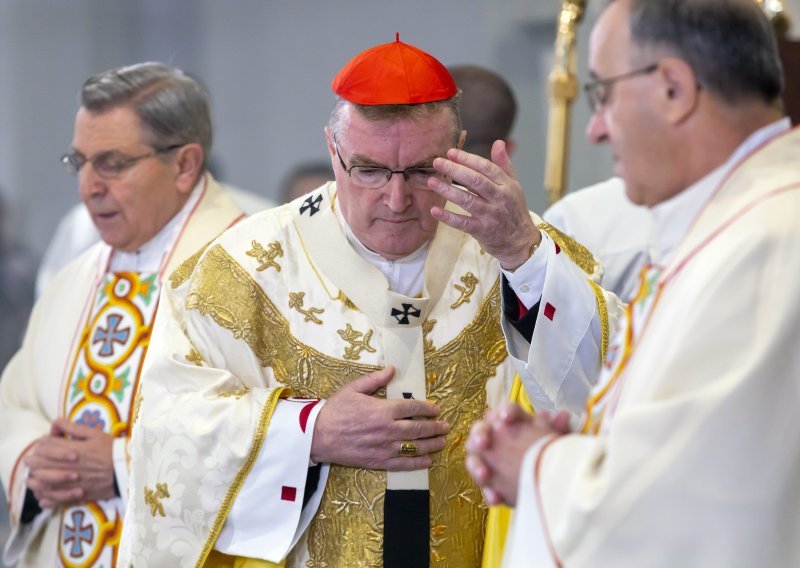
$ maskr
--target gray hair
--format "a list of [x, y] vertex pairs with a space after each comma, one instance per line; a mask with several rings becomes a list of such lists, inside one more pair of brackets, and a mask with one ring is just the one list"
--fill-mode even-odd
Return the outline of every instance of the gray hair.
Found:
[[90, 112], [100, 113], [119, 107], [129, 105], [141, 121], [149, 144], [157, 148], [192, 143], [200, 144], [204, 152], [203, 172], [206, 168], [212, 145], [212, 128], [210, 114], [210, 97], [204, 86], [197, 80], [185, 74], [180, 70], [161, 63], [149, 62], [109, 70], [95, 75], [86, 80], [80, 91], [80, 104]]
[[364, 105], [350, 102], [337, 96], [335, 104], [328, 123], [328, 128], [335, 136], [340, 134], [342, 110], [348, 105], [355, 109], [359, 114], [371, 122], [384, 123], [389, 123], [404, 119], [409, 119], [415, 121], [423, 121], [440, 112], [443, 108], [449, 110], [453, 119], [454, 133], [454, 143], [458, 141], [462, 128], [460, 105], [461, 91], [459, 90], [454, 96], [446, 100], [414, 104]]
[[700, 84], [728, 104], [758, 99], [768, 104], [774, 104], [783, 90], [783, 74], [773, 29], [766, 16], [753, 0], [629, 0], [630, 12], [630, 33], [635, 46], [642, 48], [664, 49], [687, 62], [696, 74]]

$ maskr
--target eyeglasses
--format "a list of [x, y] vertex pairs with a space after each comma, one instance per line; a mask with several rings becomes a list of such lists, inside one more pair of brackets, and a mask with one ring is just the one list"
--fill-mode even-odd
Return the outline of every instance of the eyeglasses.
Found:
[[643, 75], [647, 75], [652, 73], [658, 69], [660, 63], [654, 63], [645, 67], [604, 79], [599, 79], [586, 83], [583, 87], [591, 111], [596, 112], [602, 108], [607, 104], [610, 94], [612, 85], [620, 81]]
[[368, 166], [354, 165], [348, 168], [340, 154], [337, 142], [334, 137], [334, 144], [337, 156], [343, 169], [357, 185], [366, 189], [378, 189], [387, 184], [394, 174], [402, 174], [405, 181], [414, 188], [428, 190], [427, 180], [431, 177], [445, 178], [432, 167], [410, 167], [403, 170], [392, 170], [388, 168], [379, 166]]
[[71, 151], [62, 155], [60, 159], [67, 172], [76, 176], [86, 163], [91, 163], [93, 170], [101, 177], [109, 179], [118, 177], [138, 162], [144, 159], [175, 150], [186, 144], [185, 143], [172, 145], [164, 148], [156, 148], [149, 152], [138, 156], [128, 156], [116, 150], [100, 152], [89, 158], [76, 151]]

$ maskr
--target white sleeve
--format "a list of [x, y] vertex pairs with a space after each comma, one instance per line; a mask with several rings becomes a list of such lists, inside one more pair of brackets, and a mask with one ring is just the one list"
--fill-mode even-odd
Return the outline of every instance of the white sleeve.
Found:
[[542, 239], [537, 249], [530, 258], [513, 272], [502, 270], [511, 288], [522, 303], [529, 309], [539, 302], [542, 296], [546, 275], [550, 237], [545, 232], [541, 230]]
[[[324, 400], [289, 398], [277, 402], [264, 443], [253, 467], [235, 501], [215, 545], [216, 550], [229, 555], [263, 559], [275, 563], [282, 561], [301, 537], [317, 510], [326, 483], [330, 465], [322, 464], [317, 488], [303, 508], [304, 495], [315, 422]], [[299, 421], [301, 428], [296, 428]]]
[[114, 438], [112, 445], [112, 457], [114, 473], [120, 497], [122, 510], [123, 515], [127, 501], [128, 495], [129, 467], [128, 446], [129, 438], [127, 437]]
[[582, 413], [587, 397], [599, 374], [601, 364], [603, 344], [614, 331], [617, 319], [622, 316], [622, 305], [615, 296], [593, 285], [587, 275], [549, 238], [534, 256], [538, 255], [545, 245], [547, 262], [542, 293], [533, 334], [530, 343], [503, 317], [502, 324], [508, 350], [534, 407], [539, 410], [568, 410], [577, 416]]

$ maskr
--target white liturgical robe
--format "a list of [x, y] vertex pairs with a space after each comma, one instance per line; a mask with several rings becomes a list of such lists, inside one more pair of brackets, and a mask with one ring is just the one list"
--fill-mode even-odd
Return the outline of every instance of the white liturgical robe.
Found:
[[[120, 563], [141, 566], [199, 566], [219, 553], [292, 566], [320, 565], [345, 566], [381, 564], [385, 495], [392, 490], [424, 490], [430, 493], [430, 560], [465, 567], [480, 566], [486, 506], [463, 466], [464, 444], [470, 427], [488, 407], [505, 400], [515, 375], [500, 324], [499, 266], [472, 238], [440, 224], [433, 241], [406, 259], [392, 262], [374, 258], [353, 239], [337, 207], [335, 183], [330, 183], [290, 204], [248, 218], [213, 242], [202, 255], [185, 264], [165, 289], [141, 383], [138, 417], [134, 426], [130, 498], [121, 544]], [[318, 483], [308, 484], [311, 438], [321, 403], [354, 378], [391, 364], [398, 370], [382, 396], [435, 400], [451, 427], [444, 450], [434, 455], [432, 468], [414, 472], [385, 472], [323, 464]], [[563, 343], [538, 341], [539, 336], [573, 323], [559, 311], [536, 329], [527, 350], [542, 349], [553, 362], [553, 384], [598, 368], [603, 337], [599, 313], [606, 313], [604, 295], [597, 295], [587, 279], [597, 266], [586, 250], [554, 231], [548, 241], [547, 274], [570, 274], [569, 284], [585, 292], [579, 332]], [[545, 277], [541, 297], [549, 298], [560, 283]]]
[[670, 250], [663, 263], [643, 272], [642, 286], [629, 307], [626, 325], [610, 348], [602, 377], [590, 400], [581, 433], [546, 438], [529, 448], [522, 468], [517, 507], [505, 559], [506, 566], [716, 567], [800, 566], [800, 493], [798, 489], [800, 422], [796, 418], [800, 386], [800, 226], [797, 221], [800, 210], [800, 130], [788, 130], [788, 119], [758, 130], [724, 164], [701, 181], [653, 210], [662, 249]]

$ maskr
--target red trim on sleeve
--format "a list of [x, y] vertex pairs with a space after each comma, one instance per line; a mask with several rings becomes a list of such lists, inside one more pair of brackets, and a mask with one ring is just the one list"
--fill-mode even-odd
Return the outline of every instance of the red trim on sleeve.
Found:
[[[9, 482], [8, 508], [10, 513], [12, 510], [12, 503], [14, 484], [15, 478], [20, 464], [22, 459], [38, 440], [38, 439], [29, 443], [23, 450], [18, 457], [13, 467]], [[23, 494], [24, 497], [24, 491]]]

